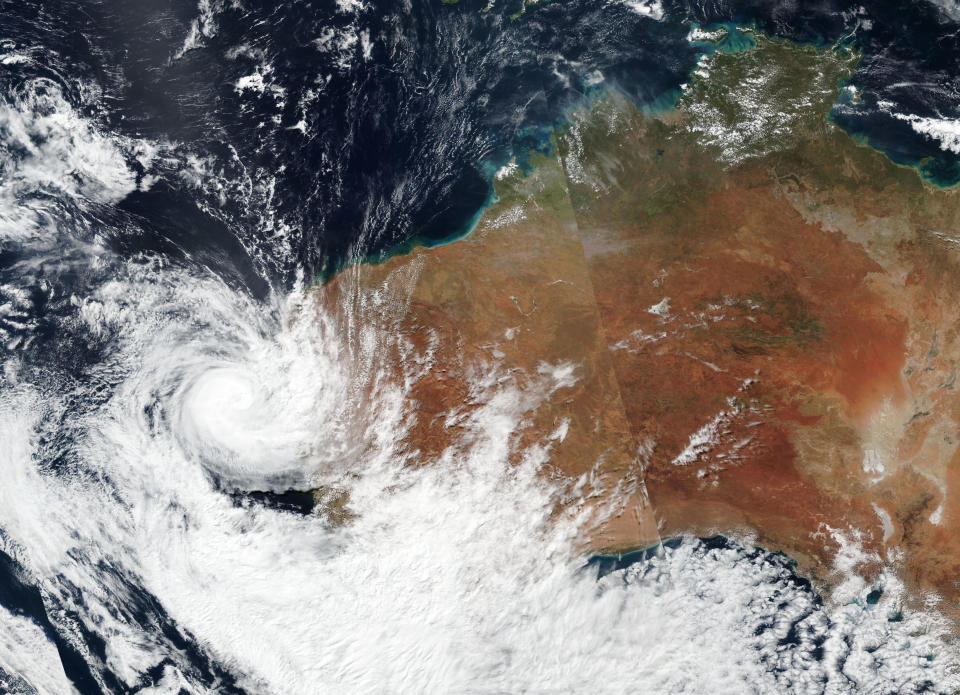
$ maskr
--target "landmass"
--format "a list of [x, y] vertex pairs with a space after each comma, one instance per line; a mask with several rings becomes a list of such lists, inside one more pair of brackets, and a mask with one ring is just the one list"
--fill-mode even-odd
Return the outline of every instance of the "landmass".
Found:
[[712, 43], [671, 111], [651, 113], [612, 89], [571, 115], [570, 125], [555, 136], [554, 155], [533, 155], [530, 173], [506, 166], [495, 182], [496, 199], [467, 238], [347, 270], [317, 290], [329, 305], [372, 290], [393, 296], [394, 328], [429, 365], [410, 385], [412, 423], [405, 446], [412, 460], [427, 466], [455, 444], [480, 401], [478, 375], [488, 374], [536, 392], [520, 430], [506, 437], [505, 446], [518, 458], [535, 446], [546, 453], [543, 474], [566, 483], [570, 491], [557, 505], [597, 507], [585, 541], [595, 553], [639, 549], [668, 536], [738, 534], [797, 560], [800, 570], [825, 587], [842, 580], [839, 557], [855, 546], [856, 570], [866, 577], [892, 565], [919, 599], [935, 595], [956, 616], [960, 591], [960, 450], [957, 372], [960, 349], [960, 193], [940, 188], [837, 128], [828, 118], [860, 56], [847, 46], [807, 47], [741, 28], [734, 43], [723, 27], [692, 32], [691, 40]]

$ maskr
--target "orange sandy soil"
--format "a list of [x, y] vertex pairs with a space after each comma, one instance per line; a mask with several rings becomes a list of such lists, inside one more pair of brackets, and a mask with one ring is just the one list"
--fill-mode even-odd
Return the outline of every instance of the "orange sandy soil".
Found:
[[[394, 329], [420, 354], [433, 353], [429, 368], [410, 388], [415, 419], [406, 446], [425, 463], [461, 439], [470, 413], [484, 401], [475, 388], [480, 374], [492, 374], [535, 394], [511, 443], [517, 457], [535, 443], [550, 452], [545, 474], [571, 483], [587, 473], [598, 501], [614, 506], [609, 518], [600, 514], [588, 540], [595, 550], [626, 550], [679, 534], [748, 533], [762, 546], [796, 557], [802, 570], [827, 586], [832, 580], [838, 533], [857, 540], [876, 560], [860, 568], [865, 574], [891, 562], [919, 594], [934, 590], [955, 608], [960, 597], [960, 400], [955, 389], [960, 340], [960, 201], [956, 191], [939, 191], [826, 123], [777, 151], [726, 164], [684, 126], [684, 112], [657, 118], [642, 115], [622, 99], [612, 97], [579, 116], [581, 128], [559, 136], [559, 158], [538, 157], [533, 175], [512, 174], [496, 184], [500, 199], [484, 216], [476, 231], [461, 241], [350, 269], [317, 291], [329, 304], [361, 288], [394, 288]], [[572, 365], [575, 383], [550, 389], [547, 366]]]
[[[573, 483], [586, 473], [585, 492], [601, 488], [607, 497], [593, 501], [611, 508], [596, 514], [588, 543], [595, 547], [642, 547], [658, 542], [655, 520], [646, 498], [632, 434], [626, 419], [561, 168], [557, 159], [543, 159], [532, 177], [518, 176], [474, 232], [456, 243], [430, 248], [419, 248], [379, 265], [363, 265], [345, 271], [319, 289], [326, 304], [336, 305], [359, 291], [377, 289], [392, 295], [393, 328], [420, 355], [431, 355], [429, 368], [411, 380], [411, 411], [416, 415], [405, 444], [414, 461], [433, 462], [448, 448], [469, 441], [469, 417], [499, 387], [514, 386], [529, 400], [511, 408], [523, 412], [521, 424], [509, 443], [516, 459], [539, 445], [549, 458], [544, 474]], [[570, 368], [570, 385], [559, 385], [550, 376], [551, 368]], [[398, 379], [407, 378], [408, 366], [397, 358]], [[523, 207], [525, 219], [513, 219], [509, 212]], [[572, 504], [582, 504], [578, 494]]]
[[[891, 560], [919, 591], [934, 590], [955, 606], [960, 594], [960, 557], [957, 428], [960, 402], [954, 389], [960, 281], [956, 243], [945, 230], [960, 230], [960, 197], [922, 183], [917, 175], [832, 129], [801, 139], [794, 147], [724, 167], [683, 126], [683, 114], [669, 123], [646, 118], [615, 98], [577, 136], [588, 142], [575, 166], [593, 174], [587, 182], [570, 181], [570, 191], [606, 337], [632, 432], [647, 453], [643, 476], [663, 534], [749, 531], [765, 546], [788, 552], [814, 577], [829, 582], [837, 546], [835, 531], [858, 540], [877, 566]], [[617, 114], [617, 137], [610, 138], [610, 110]]]

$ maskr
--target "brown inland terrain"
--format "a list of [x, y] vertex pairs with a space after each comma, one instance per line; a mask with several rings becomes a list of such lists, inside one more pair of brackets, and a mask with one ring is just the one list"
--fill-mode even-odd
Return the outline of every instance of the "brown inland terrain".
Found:
[[868, 577], [882, 566], [892, 565], [918, 597], [936, 592], [954, 615], [960, 598], [960, 405], [956, 376], [960, 349], [960, 200], [956, 191], [939, 189], [829, 124], [828, 113], [857, 58], [845, 49], [818, 50], [756, 36], [753, 50], [705, 57], [671, 113], [650, 115], [613, 93], [573, 116], [571, 126], [557, 136], [557, 156], [533, 158], [533, 172], [508, 171], [495, 182], [499, 199], [464, 240], [349, 269], [318, 290], [327, 302], [360, 288], [399, 287], [395, 329], [420, 353], [432, 354], [431, 367], [410, 387], [416, 418], [406, 446], [427, 462], [455, 442], [478, 398], [477, 374], [490, 373], [537, 394], [511, 444], [516, 455], [534, 443], [550, 452], [543, 474], [572, 482], [587, 473], [611, 513], [598, 517], [589, 542], [596, 551], [628, 550], [678, 535], [745, 534], [767, 549], [783, 551], [823, 587], [839, 580], [836, 554], [850, 544], [862, 549], [859, 571]]
[[626, 418], [559, 160], [541, 156], [531, 176], [513, 175], [507, 185], [498, 187], [499, 199], [471, 234], [455, 243], [429, 248], [421, 247], [377, 265], [362, 265], [346, 270], [320, 289], [325, 304], [336, 307], [347, 296], [355, 316], [357, 303], [372, 290], [389, 297], [390, 329], [400, 335], [414, 355], [426, 356], [428, 367], [410, 378], [406, 358], [386, 359], [399, 367], [395, 378], [408, 380], [415, 420], [404, 443], [413, 462], [435, 462], [444, 451], [469, 439], [470, 415], [504, 385], [514, 386], [525, 397], [510, 408], [524, 413], [520, 428], [511, 434], [509, 445], [515, 461], [533, 446], [545, 447], [549, 458], [543, 474], [571, 482], [586, 474], [591, 488], [604, 491], [589, 542], [594, 548], [645, 547], [658, 542], [656, 523], [645, 495], [632, 432]]

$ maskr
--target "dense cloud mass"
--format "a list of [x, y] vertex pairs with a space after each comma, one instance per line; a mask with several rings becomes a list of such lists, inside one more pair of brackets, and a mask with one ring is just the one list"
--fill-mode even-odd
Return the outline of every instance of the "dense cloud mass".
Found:
[[[512, 159], [525, 169], [530, 150], [545, 150], [568, 110], [602, 81], [647, 105], [672, 101], [701, 54], [688, 37], [691, 22], [754, 20], [791, 38], [833, 40], [853, 30], [864, 34], [865, 59], [852, 81], [868, 98], [838, 106], [838, 117], [864, 128], [883, 117], [918, 136], [903, 158], [938, 153], [937, 175], [948, 176], [959, 154], [956, 94], [876, 85], [913, 55], [869, 52], [889, 28], [869, 8], [846, 13], [823, 2], [806, 13], [754, 3], [748, 8], [652, 1], [480, 4], [336, 2], [249, 3], [204, 0], [127, 8], [111, 2], [0, 3], [6, 20], [0, 31], [0, 559], [0, 690], [15, 693], [115, 692], [188, 693], [417, 692], [947, 692], [960, 688], [946, 623], [936, 611], [911, 608], [893, 571], [867, 584], [851, 565], [836, 568], [849, 579], [844, 602], [821, 596], [782, 559], [741, 540], [677, 540], [604, 574], [590, 558], [582, 539], [595, 511], [587, 498], [575, 512], [555, 513], [562, 486], [549, 480], [550, 438], [515, 449], [512, 438], [540, 399], [568, 388], [573, 379], [551, 364], [522, 389], [510, 373], [478, 372], [466, 397], [478, 405], [438, 460], [412, 467], [400, 445], [410, 424], [409, 387], [432, 365], [430, 349], [408, 344], [392, 330], [393, 297], [353, 287], [335, 304], [309, 289], [314, 278], [415, 241], [436, 243], [467, 231], [490, 196], [492, 173]], [[939, 45], [934, 61], [909, 63], [918, 83], [955, 68], [960, 49]], [[955, 21], [949, 2], [910, 8], [920, 20]], [[856, 554], [856, 538], [836, 538]], [[390, 358], [403, 355], [400, 380]]]

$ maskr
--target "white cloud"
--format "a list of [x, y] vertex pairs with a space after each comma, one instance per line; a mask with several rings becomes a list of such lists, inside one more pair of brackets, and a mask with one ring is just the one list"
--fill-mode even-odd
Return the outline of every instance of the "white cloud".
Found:
[[[516, 453], [513, 436], [536, 405], [573, 382], [573, 364], [545, 365], [520, 389], [510, 373], [477, 373], [470, 399], [480, 407], [458, 423], [461, 435], [436, 462], [410, 467], [394, 446], [405, 431], [408, 399], [402, 388], [383, 385], [379, 359], [392, 334], [364, 312], [396, 310], [379, 291], [351, 296], [354, 328], [295, 295], [282, 307], [262, 307], [218, 282], [142, 269], [89, 296], [86, 320], [124, 332], [114, 373], [127, 375], [110, 402], [73, 421], [85, 434], [77, 453], [97, 476], [89, 481], [38, 472], [33, 455], [35, 423], [64, 407], [55, 394], [42, 396], [25, 387], [0, 393], [0, 465], [0, 528], [43, 588], [107, 642], [108, 665], [128, 683], [166, 658], [165, 684], [204, 693], [181, 654], [150, 629], [142, 630], [122, 611], [123, 581], [141, 583], [207, 652], [257, 692], [599, 692], [744, 693], [898, 692], [929, 679], [945, 690], [958, 687], [936, 614], [913, 613], [898, 604], [896, 578], [886, 577], [884, 602], [870, 607], [861, 581], [848, 604], [823, 608], [780, 562], [738, 546], [710, 549], [693, 540], [597, 582], [577, 547], [586, 508], [555, 515], [558, 487], [539, 475], [551, 442]], [[320, 518], [236, 505], [210, 482], [211, 468], [228, 480], [268, 486], [277, 474], [304, 475], [349, 492], [350, 523], [331, 527]], [[407, 355], [411, 371], [430, 362]], [[66, 581], [79, 588], [78, 595], [60, 591]], [[904, 613], [899, 623], [887, 620], [894, 610]]]
[[939, 8], [947, 18], [954, 21], [960, 21], [960, 0], [929, 0]]
[[136, 175], [127, 163], [127, 154], [149, 163], [153, 152], [147, 143], [135, 143], [103, 133], [76, 111], [63, 95], [58, 85], [47, 79], [36, 79], [27, 83], [8, 101], [0, 102], [0, 152], [4, 160], [0, 163], [0, 238], [23, 239], [37, 235], [52, 208], [57, 206], [56, 197], [100, 203], [116, 203], [136, 187]]
[[906, 114], [892, 113], [895, 118], [909, 122], [913, 130], [924, 135], [933, 140], [938, 142], [940, 148], [955, 154], [960, 154], [960, 119], [949, 119], [922, 117], [912, 114]]
[[658, 21], [662, 20], [665, 14], [661, 0], [622, 0], [623, 4], [633, 11], [640, 15], [648, 17]]

